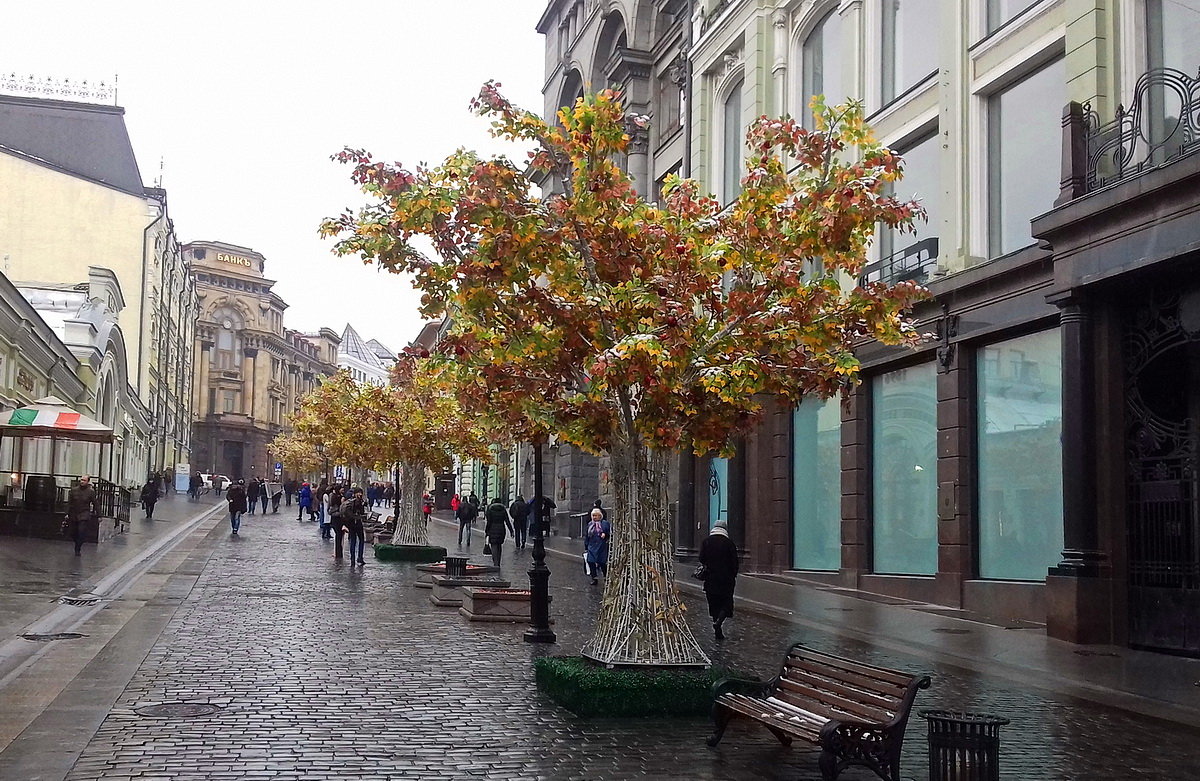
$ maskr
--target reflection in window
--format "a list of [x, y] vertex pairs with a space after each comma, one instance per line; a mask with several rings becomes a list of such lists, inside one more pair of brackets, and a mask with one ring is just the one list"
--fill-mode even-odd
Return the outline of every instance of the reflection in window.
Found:
[[1200, 38], [1200, 0], [1146, 0], [1146, 20], [1148, 63], [1150, 68], [1172, 67], [1194, 76], [1200, 61], [1200, 49], [1196, 46]]
[[979, 549], [981, 578], [1042, 581], [1048, 568], [1058, 562], [1063, 548], [1061, 447], [1062, 407], [1060, 332], [1056, 329], [984, 347], [977, 364], [978, 398]]
[[991, 33], [1036, 3], [1038, 0], [986, 0], [987, 8], [987, 32]]
[[723, 204], [727, 204], [736, 199], [741, 189], [740, 181], [742, 174], [745, 141], [742, 123], [742, 90], [744, 82], [740, 80], [732, 89], [726, 98], [723, 107], [723, 141], [722, 186], [721, 195]]
[[899, 250], [938, 235], [938, 220], [940, 209], [940, 151], [939, 138], [936, 132], [900, 152], [903, 162], [904, 175], [900, 182], [890, 188], [891, 192], [897, 192], [903, 200], [918, 199], [927, 211], [928, 221], [914, 220], [915, 233], [903, 233], [890, 229], [880, 231], [881, 257], [887, 257]]
[[936, 375], [934, 364], [930, 363], [877, 376], [872, 383], [872, 504], [875, 573], [931, 575], [936, 572], [937, 560], [936, 463]]
[[840, 473], [841, 427], [839, 398], [835, 397], [824, 402], [814, 399], [805, 400], [793, 413], [793, 470], [792, 481], [793, 567], [797, 569], [818, 570], [838, 570], [841, 562], [841, 496]]
[[712, 457], [709, 466], [708, 493], [709, 497], [708, 506], [708, 517], [710, 529], [719, 519], [728, 522], [728, 500], [729, 496], [728, 473], [729, 462], [726, 458]]
[[835, 9], [826, 15], [814, 28], [805, 40], [802, 49], [802, 89], [800, 113], [804, 118], [804, 126], [812, 128], [812, 118], [808, 105], [814, 95], [824, 95], [828, 104], [837, 104], [846, 98], [842, 84], [841, 48], [841, 18]]
[[1032, 244], [1030, 221], [1051, 208], [1060, 187], [1060, 118], [1066, 101], [1065, 60], [1060, 58], [990, 98], [988, 108], [989, 249], [991, 256], [1002, 255]]
[[934, 73], [938, 66], [938, 45], [937, 26], [941, 3], [937, 0], [883, 0], [883, 62], [882, 99], [885, 104]]

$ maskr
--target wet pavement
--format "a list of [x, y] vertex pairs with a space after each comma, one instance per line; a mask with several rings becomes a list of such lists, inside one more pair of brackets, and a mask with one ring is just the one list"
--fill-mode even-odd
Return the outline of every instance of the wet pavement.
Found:
[[[551, 556], [556, 646], [535, 648], [522, 641], [523, 626], [469, 623], [453, 609], [431, 606], [427, 590], [413, 589], [414, 565], [369, 561], [362, 567], [332, 560], [332, 545], [319, 539], [314, 525], [281, 515], [248, 517], [236, 539], [219, 517], [207, 525], [140, 596], [139, 608], [109, 642], [112, 654], [97, 653], [32, 728], [55, 739], [89, 701], [98, 716], [72, 753], [59, 750], [62, 772], [20, 776], [3, 773], [5, 767], [34, 768], [29, 741], [16, 740], [0, 756], [0, 778], [65, 778], [75, 781], [254, 779], [819, 779], [815, 754], [798, 745], [785, 750], [764, 730], [735, 722], [716, 751], [703, 745], [710, 728], [706, 719], [579, 720], [535, 692], [530, 663], [533, 654], [574, 654], [587, 637], [600, 597], [575, 560]], [[934, 687], [918, 696], [917, 707], [950, 707], [995, 713], [1013, 719], [1003, 734], [1003, 778], [1021, 781], [1040, 779], [1195, 779], [1200, 731], [957, 665], [864, 640], [871, 633], [853, 612], [835, 610], [824, 628], [740, 611], [722, 645], [712, 639], [700, 598], [688, 596], [689, 614], [706, 649], [718, 664], [770, 676], [787, 644], [800, 640], [815, 647], [933, 676]], [[909, 779], [927, 778], [923, 720], [913, 717], [906, 743], [902, 774]], [[153, 717], [138, 709], [173, 702], [217, 705], [215, 714], [190, 717]], [[502, 570], [515, 584], [524, 582], [529, 552], [514, 554], [509, 545]], [[456, 550], [452, 530], [434, 523], [433, 540]], [[115, 682], [108, 703], [88, 686], [100, 680]], [[4, 765], [6, 753], [25, 751], [24, 763]], [[471, 553], [482, 562], [482, 540], [476, 535]], [[843, 779], [873, 778], [869, 773], [848, 771]]]

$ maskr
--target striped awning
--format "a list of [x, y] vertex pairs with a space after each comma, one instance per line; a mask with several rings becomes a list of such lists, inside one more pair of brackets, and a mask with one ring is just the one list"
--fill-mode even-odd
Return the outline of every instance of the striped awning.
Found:
[[48, 396], [28, 405], [14, 409], [0, 411], [0, 436], [35, 437], [53, 437], [65, 440], [77, 440], [99, 442], [113, 442], [114, 431], [93, 419], [71, 409], [61, 400], [53, 396]]

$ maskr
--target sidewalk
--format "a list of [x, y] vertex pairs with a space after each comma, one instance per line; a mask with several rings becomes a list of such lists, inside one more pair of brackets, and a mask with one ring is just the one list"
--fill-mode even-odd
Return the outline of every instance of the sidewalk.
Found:
[[[745, 574], [738, 579], [737, 602], [743, 609], [781, 619], [792, 625], [829, 632], [892, 651], [1055, 692], [1149, 716], [1200, 727], [1200, 659], [1191, 659], [1113, 646], [1079, 646], [1048, 638], [1041, 627], [1011, 629], [955, 615], [957, 611], [941, 606], [907, 602], [878, 595], [810, 583], [786, 576]], [[556, 536], [545, 538], [548, 553], [582, 563], [583, 541]], [[702, 585], [683, 576], [691, 567], [676, 566], [677, 583], [685, 593], [701, 594]], [[449, 513], [441, 512], [434, 518], [449, 528], [458, 528]]]

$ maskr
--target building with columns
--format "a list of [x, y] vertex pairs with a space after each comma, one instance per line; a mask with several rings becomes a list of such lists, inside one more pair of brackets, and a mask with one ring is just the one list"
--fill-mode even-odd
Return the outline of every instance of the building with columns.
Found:
[[339, 335], [327, 328], [315, 334], [303, 334], [284, 327], [285, 302], [271, 289], [276, 282], [265, 276], [265, 257], [254, 250], [222, 242], [198, 241], [183, 246], [183, 254], [191, 268], [199, 301], [199, 316], [196, 326], [193, 441], [194, 469], [245, 479], [274, 475], [274, 462], [268, 452], [268, 444], [287, 427], [288, 417], [297, 410], [300, 398], [337, 370]]

